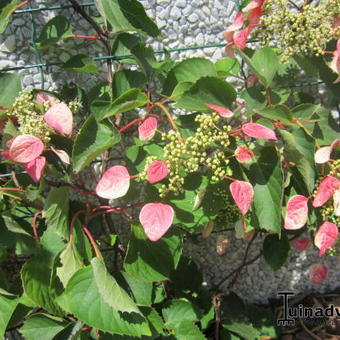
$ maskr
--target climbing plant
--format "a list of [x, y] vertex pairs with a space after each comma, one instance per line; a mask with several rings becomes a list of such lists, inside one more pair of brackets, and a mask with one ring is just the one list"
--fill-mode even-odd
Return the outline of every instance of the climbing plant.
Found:
[[[74, 35], [71, 21], [59, 14], [40, 28], [37, 46], [41, 51], [58, 46], [66, 39], [92, 39], [101, 42], [106, 63], [102, 68], [91, 56], [76, 53], [61, 66], [60, 72], [85, 72], [97, 78], [97, 85], [89, 91], [67, 82], [57, 91], [21, 91], [19, 75], [8, 72], [0, 73], [0, 108], [2, 137], [0, 243], [0, 336], [17, 329], [26, 339], [233, 339], [275, 338], [280, 334], [271, 310], [245, 304], [231, 290], [244, 266], [262, 255], [275, 272], [286, 262], [291, 246], [301, 251], [314, 242], [320, 256], [337, 254], [338, 225], [340, 217], [339, 122], [332, 112], [339, 103], [340, 44], [339, 35], [339, 3], [329, 0], [328, 15], [320, 18], [310, 2], [291, 8], [291, 2], [254, 0], [243, 3], [232, 24], [224, 33], [227, 56], [216, 62], [196, 57], [174, 62], [169, 52], [158, 58], [144, 37], [161, 38], [161, 33], [137, 0], [96, 0], [95, 5], [100, 17], [93, 17], [88, 10], [74, 0], [70, 0], [71, 8], [91, 24], [94, 35]], [[251, 260], [245, 258], [241, 266], [209, 290], [202, 285], [202, 275], [193, 260], [182, 254], [183, 242], [191, 236], [206, 236], [233, 227], [247, 245], [246, 257], [257, 234], [264, 234], [263, 250]], [[325, 85], [326, 93], [322, 101], [309, 95], [290, 81], [299, 81], [301, 70]], [[14, 0], [1, 3], [0, 29], [3, 33], [14, 12], [30, 3]], [[328, 268], [317, 257], [310, 273], [314, 285], [326, 279]], [[287, 25], [277, 15], [276, 6], [282, 6], [289, 15]], [[309, 33], [319, 41], [303, 46], [299, 42]], [[261, 40], [263, 46], [253, 49], [247, 41], [253, 37]], [[226, 251], [228, 240], [222, 239], [217, 247], [220, 255]], [[307, 26], [300, 30], [301, 21]]]

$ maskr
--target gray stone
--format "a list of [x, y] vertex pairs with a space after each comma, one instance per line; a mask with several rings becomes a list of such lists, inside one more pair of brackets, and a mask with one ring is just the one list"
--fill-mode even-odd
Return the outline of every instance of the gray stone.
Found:
[[192, 23], [193, 23], [197, 22], [199, 18], [197, 14], [193, 13], [188, 17], [188, 21]]
[[[10, 35], [10, 36], [6, 38], [4, 42], [0, 45], [0, 51], [5, 52], [11, 53], [14, 52], [16, 45], [16, 40], [15, 35]], [[16, 57], [18, 56], [13, 55]]]
[[22, 26], [27, 22], [21, 18], [16, 18], [18, 19], [15, 19], [12, 21], [12, 25], [17, 26]]
[[181, 12], [179, 8], [175, 7], [174, 6], [171, 10], [170, 15], [172, 18], [176, 20], [180, 18], [181, 16]]
[[33, 77], [30, 75], [28, 75], [24, 77], [23, 80], [23, 85], [28, 86], [33, 84]]
[[185, 0], [177, 0], [175, 4], [175, 6], [182, 8], [184, 8], [188, 5], [187, 4]]

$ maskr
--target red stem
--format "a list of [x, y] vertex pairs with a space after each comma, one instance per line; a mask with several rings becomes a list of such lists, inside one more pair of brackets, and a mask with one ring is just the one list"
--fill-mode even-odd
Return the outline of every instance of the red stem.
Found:
[[100, 252], [92, 235], [89, 230], [85, 227], [83, 227], [83, 229], [87, 236], [91, 244], [94, 249], [97, 259], [98, 258], [102, 259], [102, 256]]
[[74, 227], [76, 220], [79, 216], [80, 214], [85, 213], [87, 212], [85, 210], [81, 210], [77, 212], [73, 217], [71, 221], [70, 227], [70, 231], [69, 242], [71, 243], [73, 240], [73, 233]]
[[37, 230], [37, 220], [38, 216], [42, 214], [43, 213], [42, 209], [41, 211], [37, 212], [34, 216], [32, 225], [33, 229], [34, 236], [37, 243], [39, 243], [40, 238], [39, 237]]
[[156, 118], [160, 120], [164, 120], [165, 121], [170, 122], [169, 119], [168, 119], [164, 117], [162, 117], [158, 115], [151, 113], [149, 113], [148, 116], [151, 116]]
[[130, 127], [144, 120], [141, 118], [137, 118], [139, 119], [136, 119], [132, 121], [125, 126], [119, 130], [119, 133], [121, 133], [128, 129]]
[[98, 40], [100, 39], [99, 35], [91, 36], [78, 35], [74, 35], [71, 37], [76, 38], [91, 39]]
[[237, 180], [233, 178], [228, 176], [224, 176], [224, 178], [229, 180], [231, 181], [235, 181]]
[[18, 192], [27, 193], [28, 191], [22, 189], [16, 188], [12, 188], [2, 187], [1, 189], [0, 187], [0, 191], [14, 191]]

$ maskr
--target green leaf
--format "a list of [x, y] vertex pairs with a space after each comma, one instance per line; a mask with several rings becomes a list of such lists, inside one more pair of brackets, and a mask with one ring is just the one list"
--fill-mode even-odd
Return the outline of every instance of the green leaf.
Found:
[[19, 300], [18, 298], [12, 296], [2, 295], [1, 293], [0, 298], [0, 336], [1, 340], [4, 337], [5, 333], [8, 323], [10, 320], [12, 315], [18, 304]]
[[152, 37], [156, 37], [160, 35], [160, 32], [157, 26], [147, 15], [142, 5], [139, 1], [135, 0], [118, 0], [120, 8], [124, 15], [128, 20], [136, 29], [140, 29]]
[[[169, 200], [175, 211], [175, 218], [174, 223], [180, 223], [187, 229], [202, 225], [216, 217], [218, 213], [223, 206], [224, 203], [219, 196], [215, 195], [216, 191], [221, 184], [211, 185], [208, 186], [208, 181], [206, 177], [202, 177], [199, 173], [193, 173], [185, 176], [183, 188], [185, 189], [184, 193], [177, 195], [170, 195]], [[205, 190], [207, 190], [201, 202], [200, 206], [195, 209], [196, 200], [198, 195]]]
[[132, 110], [145, 105], [148, 101], [147, 96], [139, 89], [130, 89], [121, 95], [116, 99], [112, 103], [104, 101], [94, 101], [91, 107], [91, 110], [96, 120], [99, 121], [117, 114]]
[[90, 115], [85, 122], [75, 140], [72, 154], [73, 170], [77, 173], [81, 171], [85, 167], [90, 164], [93, 160], [103, 152], [119, 142], [121, 137], [119, 133], [109, 121], [97, 122], [93, 115]]
[[45, 263], [45, 259], [41, 256], [32, 259], [26, 262], [21, 271], [21, 277], [24, 291], [27, 296], [35, 303], [49, 312], [58, 315], [62, 314], [62, 312], [57, 304], [56, 305], [55, 299], [57, 295], [55, 288], [51, 284], [50, 280], [51, 274], [51, 270], [49, 266]]
[[321, 106], [307, 103], [305, 104], [301, 104], [293, 108], [292, 111], [294, 115], [294, 117], [301, 121], [307, 120], [311, 119], [311, 118], [315, 112], [319, 109], [319, 107]]
[[178, 98], [176, 103], [176, 107], [194, 111], [207, 112], [210, 110], [205, 104], [210, 104], [228, 107], [236, 100], [236, 92], [232, 86], [228, 83], [218, 78], [212, 77], [203, 77], [198, 80], [193, 86], [180, 97]]
[[268, 235], [265, 239], [263, 243], [263, 254], [266, 261], [271, 267], [276, 272], [286, 261], [288, 257], [290, 246], [289, 242], [286, 236], [283, 234], [280, 239], [277, 235]]
[[251, 165], [249, 171], [246, 172], [254, 188], [254, 197], [253, 208], [259, 224], [260, 228], [276, 233], [281, 233], [281, 212], [283, 185], [283, 178], [280, 160], [274, 147], [264, 147], [260, 153], [260, 157], [257, 162]]
[[63, 64], [62, 68], [67, 71], [83, 72], [92, 73], [98, 73], [98, 70], [93, 58], [87, 56], [83, 54], [78, 54], [73, 56], [69, 59]]
[[40, 48], [45, 48], [58, 42], [58, 41], [73, 37], [71, 24], [65, 17], [61, 15], [57, 15], [46, 23], [43, 28], [37, 41], [37, 46]]
[[279, 61], [278, 57], [272, 48], [268, 46], [266, 46], [255, 52], [252, 58], [252, 66], [254, 67], [255, 71], [267, 89], [270, 86], [274, 78], [279, 66]]
[[120, 313], [110, 306], [105, 300], [99, 292], [98, 285], [94, 276], [94, 271], [90, 265], [77, 271], [69, 281], [63, 294], [58, 299], [58, 301], [64, 309], [73, 314], [81, 321], [89, 325], [105, 332], [123, 335], [129, 335], [139, 337], [143, 335], [152, 335], [144, 317], [136, 313]]
[[314, 139], [307, 134], [302, 128], [294, 129], [291, 133], [285, 130], [281, 130], [281, 134], [286, 145], [286, 160], [292, 162], [296, 163], [296, 168], [301, 175], [301, 179], [305, 184], [309, 194], [313, 192], [315, 184], [315, 173], [316, 171], [314, 159], [315, 147], [315, 143]]
[[154, 37], [158, 36], [160, 33], [157, 27], [149, 17], [147, 16], [143, 7], [137, 0], [95, 0], [96, 5], [99, 12], [105, 21], [109, 22], [111, 26], [111, 32], [115, 33], [123, 31], [137, 30], [141, 30], [150, 35]]
[[116, 310], [122, 312], [134, 313], [141, 314], [137, 306], [126, 292], [126, 291], [122, 289], [114, 278], [108, 272], [103, 262], [97, 258], [92, 258], [91, 262], [93, 269], [93, 273], [98, 290], [103, 300], [110, 306]]
[[[5, 108], [10, 108], [18, 94], [21, 90], [21, 86], [20, 77], [18, 74], [12, 73], [0, 73], [0, 101], [1, 105]], [[0, 109], [0, 117], [7, 112]]]
[[[171, 275], [171, 280], [174, 287], [176, 291], [180, 292], [181, 291], [189, 290], [193, 291], [197, 291], [201, 288], [203, 280], [202, 273], [198, 268], [195, 262], [190, 258], [183, 256], [182, 255], [177, 268]], [[187, 278], [190, 277], [190, 280]]]
[[78, 270], [83, 266], [83, 262], [80, 256], [73, 243], [68, 243], [67, 246], [60, 255], [60, 261], [62, 265], [61, 267], [58, 267], [56, 271], [58, 276], [64, 287], [66, 287], [67, 284], [69, 280], [77, 270]]
[[193, 322], [186, 320], [184, 320], [174, 327], [174, 330], [176, 337], [177, 340], [205, 340], [207, 339], [199, 329]]
[[214, 64], [210, 60], [196, 57], [197, 58], [191, 58], [180, 62], [173, 67], [169, 73], [164, 83], [163, 88], [163, 92], [165, 95], [172, 96], [174, 90], [177, 85], [182, 82], [190, 82], [195, 83], [199, 79], [207, 76], [216, 77], [217, 75], [216, 69]]
[[122, 274], [129, 287], [131, 291], [131, 294], [136, 302], [139, 306], [151, 306], [153, 301], [153, 284], [148, 282], [143, 282], [135, 279], [129, 274], [125, 272], [122, 272]]
[[124, 69], [114, 73], [112, 84], [112, 88], [113, 98], [117, 98], [122, 95], [126, 92], [131, 89], [136, 88], [142, 89], [146, 83], [146, 79], [145, 75], [141, 72], [134, 70]]
[[16, 9], [17, 5], [22, 1], [19, 0], [13, 0], [11, 1], [3, 7], [0, 8], [1, 9], [0, 18], [0, 34], [3, 34], [8, 26], [11, 15], [13, 14]]
[[63, 330], [66, 324], [51, 317], [45, 314], [39, 313], [40, 314], [35, 314], [27, 319], [24, 324], [20, 329], [20, 333], [24, 336], [26, 340], [38, 340], [36, 339], [52, 340], [59, 332]]
[[227, 77], [231, 75], [235, 75], [239, 73], [240, 69], [240, 64], [237, 59], [233, 58], [226, 57], [219, 60], [215, 63], [216, 70], [218, 75], [223, 78]]
[[241, 96], [245, 101], [248, 111], [251, 111], [255, 109], [260, 110], [264, 109], [266, 106], [266, 99], [265, 95], [258, 87], [254, 86], [253, 87], [249, 87], [241, 91]]
[[292, 123], [293, 117], [293, 116], [290, 110], [286, 106], [282, 105], [275, 105], [277, 106], [273, 106], [265, 108], [261, 110], [254, 110], [255, 112], [256, 113], [264, 117], [275, 121], [279, 121], [285, 125], [291, 126], [295, 124]]
[[256, 74], [266, 88], [269, 88], [278, 70], [279, 66], [279, 61], [278, 57], [272, 48], [267, 46], [260, 49], [255, 52], [251, 59], [247, 55], [241, 51], [239, 52], [244, 60]]
[[69, 187], [61, 187], [52, 189], [48, 195], [43, 211], [43, 217], [47, 219], [47, 224], [48, 228], [51, 228], [61, 236], [67, 239], [68, 237], [68, 231], [69, 227], [68, 223], [69, 205]]
[[197, 310], [192, 303], [184, 299], [173, 299], [162, 309], [162, 313], [167, 326], [172, 327], [176, 326], [184, 320], [189, 321], [199, 321], [199, 315]]
[[136, 279], [142, 281], [151, 282], [165, 280], [169, 278], [171, 271], [175, 269], [179, 261], [182, 249], [182, 238], [175, 232], [170, 230], [163, 238], [156, 242], [151, 242], [146, 237], [143, 228], [140, 226], [132, 226], [132, 233], [128, 247], [128, 251], [124, 263], [124, 267], [127, 272]]
[[250, 340], [255, 340], [259, 339], [261, 334], [253, 325], [247, 314], [246, 307], [241, 299], [234, 293], [230, 293], [224, 297], [222, 303], [222, 314], [221, 321], [223, 327], [228, 330], [240, 336], [245, 339]]

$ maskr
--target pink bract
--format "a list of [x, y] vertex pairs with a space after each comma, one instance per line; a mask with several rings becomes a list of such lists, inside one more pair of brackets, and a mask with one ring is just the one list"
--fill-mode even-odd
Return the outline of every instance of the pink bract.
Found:
[[257, 25], [260, 21], [260, 19], [262, 15], [262, 9], [260, 6], [249, 11], [248, 20], [250, 25]]
[[204, 104], [208, 107], [215, 111], [221, 116], [225, 118], [229, 118], [233, 116], [233, 112], [227, 108], [215, 105], [209, 104]]
[[27, 172], [34, 182], [38, 182], [40, 179], [45, 168], [46, 160], [47, 159], [43, 156], [40, 156], [27, 163], [24, 163], [24, 167]]
[[242, 132], [249, 136], [249, 137], [265, 139], [270, 140], [278, 140], [274, 131], [260, 124], [254, 123], [247, 123], [242, 126]]
[[239, 146], [235, 151], [235, 157], [237, 160], [239, 162], [243, 164], [248, 164], [252, 162], [254, 158], [254, 155], [252, 151], [245, 148], [241, 146]]
[[334, 72], [338, 74], [338, 76], [333, 83], [337, 83], [340, 82], [340, 38], [337, 42], [337, 48], [333, 53], [333, 58], [330, 66]]
[[39, 103], [49, 102], [50, 104], [54, 104], [56, 99], [56, 98], [44, 92], [38, 92], [36, 95], [36, 101], [41, 102]]
[[150, 140], [154, 135], [158, 126], [157, 119], [152, 117], [149, 117], [145, 119], [142, 124], [138, 127], [139, 137], [140, 140], [145, 141]]
[[130, 184], [130, 176], [126, 167], [118, 165], [110, 168], [105, 172], [96, 187], [96, 191], [97, 195], [103, 198], [110, 199], [115, 199], [124, 196], [127, 192], [129, 188]]
[[46, 123], [57, 131], [61, 133], [66, 135], [70, 135], [72, 133], [73, 123], [73, 115], [71, 111], [68, 106], [64, 103], [59, 103], [57, 104], [53, 104], [45, 114], [44, 119]]
[[249, 11], [259, 7], [263, 7], [262, 6], [265, 0], [252, 0], [248, 5], [243, 8], [244, 13], [245, 12], [249, 12]]
[[251, 184], [247, 182], [236, 180], [237, 181], [233, 181], [230, 185], [230, 191], [232, 196], [242, 215], [245, 215], [249, 210], [252, 203], [253, 198], [254, 194], [253, 188]]
[[295, 195], [290, 198], [287, 204], [285, 220], [284, 224], [284, 228], [288, 230], [294, 230], [302, 228], [306, 224], [308, 217], [308, 200], [305, 196], [299, 195]]
[[327, 221], [326, 220], [319, 228], [315, 235], [314, 244], [320, 249], [319, 253], [319, 257], [325, 254], [327, 250], [329, 250], [335, 243], [338, 237], [338, 229], [335, 224]]
[[313, 207], [315, 208], [320, 207], [326, 203], [333, 195], [336, 189], [337, 190], [340, 186], [340, 181], [336, 178], [332, 176], [328, 176], [324, 177], [319, 186], [315, 197], [313, 203]]
[[329, 270], [328, 271], [328, 266], [325, 264], [313, 264], [309, 269], [309, 274], [310, 280], [312, 284], [319, 284], [325, 280], [327, 278]]
[[297, 250], [301, 251], [305, 250], [309, 247], [311, 243], [311, 239], [306, 237], [302, 238], [294, 239], [292, 242], [293, 247]]
[[244, 14], [242, 12], [238, 12], [235, 16], [233, 23], [228, 27], [226, 31], [228, 32], [233, 31], [239, 30], [243, 26], [244, 22]]
[[235, 33], [233, 37], [234, 43], [237, 48], [241, 50], [245, 49], [249, 33], [250, 33], [250, 31], [249, 27], [248, 27], [244, 29]]
[[172, 224], [174, 216], [174, 212], [173, 208], [169, 205], [161, 203], [149, 203], [144, 205], [140, 212], [139, 217], [140, 222], [144, 229], [145, 233], [149, 240], [154, 242], [159, 240], [168, 230]]
[[169, 170], [165, 162], [161, 161], [153, 161], [149, 166], [147, 170], [147, 179], [149, 183], [153, 184], [158, 182], [164, 179], [168, 174]]
[[20, 135], [15, 137], [11, 144], [9, 152], [9, 156], [12, 161], [23, 163], [27, 163], [33, 160], [39, 156], [43, 152], [44, 146], [43, 142], [38, 138], [32, 135]]
[[336, 216], [340, 216], [340, 188], [336, 190], [333, 195], [333, 199], [334, 215]]

